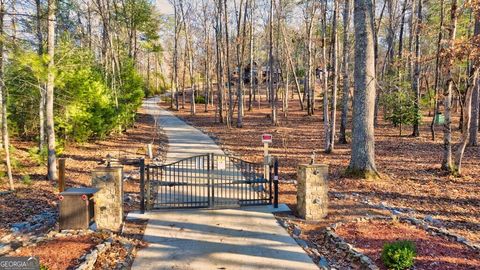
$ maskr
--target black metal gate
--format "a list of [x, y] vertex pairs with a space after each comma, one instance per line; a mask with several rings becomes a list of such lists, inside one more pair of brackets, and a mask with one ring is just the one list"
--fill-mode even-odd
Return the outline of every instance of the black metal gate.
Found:
[[146, 172], [145, 189], [145, 202], [147, 209], [176, 208], [215, 208], [234, 207], [252, 205], [266, 205], [272, 203], [272, 180], [270, 176], [270, 166], [262, 164], [248, 162], [234, 157], [216, 154], [206, 154], [186, 158], [167, 165], [148, 165], [144, 168]]

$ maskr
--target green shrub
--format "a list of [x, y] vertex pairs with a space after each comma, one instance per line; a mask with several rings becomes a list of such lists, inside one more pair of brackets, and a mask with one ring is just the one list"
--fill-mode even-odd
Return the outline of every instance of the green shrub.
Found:
[[28, 152], [31, 159], [33, 161], [39, 165], [43, 165], [47, 163], [48, 151], [49, 150], [45, 147], [42, 149], [40, 151], [38, 147], [34, 147], [30, 149], [29, 150]]
[[410, 268], [414, 265], [414, 261], [416, 256], [416, 250], [415, 246], [413, 242], [404, 240], [405, 241], [398, 241], [390, 243], [385, 244], [382, 251], [381, 258], [384, 264], [388, 269], [401, 270]]
[[206, 102], [205, 97], [203, 96], [199, 96], [195, 97], [195, 103], [198, 104], [205, 104]]
[[10, 157], [10, 160], [12, 169], [19, 169], [23, 167], [23, 163], [22, 165], [21, 161], [14, 157]]
[[22, 183], [26, 185], [31, 185], [32, 183], [32, 181], [30, 175], [26, 174], [27, 175], [23, 175], [22, 178]]
[[[33, 161], [39, 165], [46, 165], [48, 161], [48, 149], [45, 145], [41, 150], [37, 147], [30, 148], [28, 151], [30, 157], [32, 161]], [[64, 144], [60, 139], [57, 144], [56, 151], [56, 153], [57, 157], [62, 155], [64, 151]]]

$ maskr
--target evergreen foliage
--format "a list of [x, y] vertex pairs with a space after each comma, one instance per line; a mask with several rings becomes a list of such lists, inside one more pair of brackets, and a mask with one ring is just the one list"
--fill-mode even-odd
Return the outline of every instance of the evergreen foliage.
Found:
[[389, 243], [385, 244], [382, 251], [381, 258], [384, 264], [388, 269], [401, 270], [408, 269], [413, 267], [416, 254], [416, 249], [414, 243], [410, 241], [395, 241], [397, 242]]

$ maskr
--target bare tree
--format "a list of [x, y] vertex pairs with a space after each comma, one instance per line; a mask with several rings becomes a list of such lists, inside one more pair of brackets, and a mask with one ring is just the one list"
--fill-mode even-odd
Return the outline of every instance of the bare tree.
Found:
[[472, 96], [472, 106], [470, 132], [470, 136], [468, 145], [471, 146], [477, 146], [478, 144], [478, 134], [479, 126], [480, 100], [480, 83], [477, 79], [476, 86], [474, 88]]
[[222, 0], [215, 2], [216, 6], [215, 11], [216, 9], [215, 16], [215, 23], [214, 30], [215, 28], [216, 46], [216, 61], [217, 83], [217, 94], [218, 102], [217, 100], [218, 108], [217, 107], [218, 114], [219, 123], [223, 123], [224, 119], [223, 111], [224, 97], [224, 82], [223, 53], [223, 42], [222, 23], [223, 5]]
[[419, 0], [417, 9], [415, 40], [415, 48], [414, 73], [412, 79], [412, 87], [414, 91], [414, 110], [415, 116], [414, 120], [412, 136], [416, 137], [420, 136], [419, 126], [420, 124], [420, 108], [419, 104], [420, 100], [420, 74], [421, 70], [420, 65], [420, 52], [421, 54], [420, 45], [420, 37], [422, 25], [422, 0]]
[[438, 36], [436, 47], [435, 75], [434, 82], [434, 116], [430, 125], [432, 140], [435, 141], [435, 120], [437, 116], [438, 112], [438, 91], [440, 80], [441, 57], [440, 59], [441, 49], [443, 37], [444, 12], [444, 0], [440, 0], [440, 20]]
[[179, 94], [178, 86], [179, 82], [178, 77], [178, 48], [179, 36], [181, 28], [181, 17], [178, 13], [178, 7], [177, 0], [172, 0], [171, 3], [173, 5], [174, 9], [174, 41], [173, 64], [173, 86], [175, 90], [174, 93], [171, 98], [171, 106], [173, 109], [173, 103], [175, 98], [175, 109], [177, 110], [179, 109], [178, 92]]
[[274, 71], [273, 46], [273, 10], [274, 0], [270, 0], [269, 24], [269, 44], [268, 42], [269, 50], [269, 58], [268, 83], [268, 87], [270, 96], [271, 106], [271, 118], [273, 126], [278, 124], [277, 116], [276, 99], [276, 92], [273, 86], [274, 80], [274, 73], [276, 70]]
[[2, 139], [5, 157], [5, 163], [7, 171], [9, 182], [9, 186], [10, 190], [14, 190], [14, 186], [12, 173], [12, 169], [10, 155], [10, 147], [8, 126], [7, 113], [7, 97], [4, 76], [4, 47], [5, 35], [4, 28], [5, 8], [5, 4], [4, 0], [0, 0], [0, 64], [0, 94], [1, 102], [0, 100], [1, 110], [2, 134]]
[[[248, 1], [245, 1], [241, 0], [238, 14], [237, 23], [237, 40], [236, 44], [237, 64], [238, 81], [237, 90], [238, 108], [237, 115], [237, 127], [239, 128], [243, 127], [244, 100], [243, 91], [243, 73], [244, 57], [244, 53], [246, 45], [246, 25], [248, 6]], [[245, 5], [244, 11], [242, 11], [243, 5]]]
[[248, 110], [251, 111], [253, 107], [252, 105], [253, 101], [254, 88], [256, 84], [254, 77], [254, 49], [255, 45], [254, 36], [254, 25], [255, 19], [254, 21], [255, 5], [255, 0], [250, 0], [250, 30], [249, 28], [250, 36], [250, 46], [249, 50], [250, 56], [249, 55], [250, 67], [250, 75], [249, 73], [250, 80], [249, 99]]
[[53, 181], [58, 181], [56, 159], [56, 148], [54, 124], [54, 86], [55, 76], [54, 72], [55, 64], [54, 60], [55, 52], [55, 38], [56, 16], [56, 0], [48, 0], [48, 36], [47, 40], [48, 44], [48, 69], [46, 91], [46, 125], [47, 129], [48, 151], [48, 178]]
[[209, 20], [208, 3], [204, 0], [202, 2], [203, 19], [204, 35], [205, 64], [204, 62], [204, 73], [205, 79], [204, 84], [205, 92], [204, 90], [205, 100], [205, 104], [204, 111], [208, 113], [208, 106], [210, 98], [210, 41]]
[[327, 142], [326, 153], [330, 153], [334, 151], [334, 147], [336, 134], [335, 132], [336, 118], [337, 96], [338, 80], [338, 36], [337, 31], [338, 13], [338, 0], [334, 0], [334, 8], [332, 30], [332, 81], [333, 79], [332, 86], [332, 104], [330, 122], [330, 127], [328, 131], [330, 135], [325, 137], [330, 141]]
[[343, 38], [343, 69], [342, 71], [343, 75], [342, 108], [341, 121], [339, 139], [339, 144], [347, 144], [346, 133], [347, 122], [349, 103], [350, 82], [349, 69], [349, 33], [350, 17], [350, 13], [351, 7], [350, 0], [345, 0], [344, 2], [343, 25], [344, 29]]
[[[469, 73], [469, 77], [467, 85], [467, 90], [465, 96], [465, 105], [463, 117], [462, 135], [456, 149], [455, 156], [455, 169], [454, 173], [459, 174], [461, 173], [462, 165], [462, 161], [466, 145], [467, 145], [470, 134], [470, 128], [472, 125], [473, 119], [472, 115], [472, 111], [473, 93], [475, 88], [478, 95], [479, 79], [478, 81], [479, 75], [480, 61], [477, 56], [473, 62], [470, 68]], [[478, 40], [480, 36], [480, 10], [476, 12], [475, 28], [474, 33], [474, 39]], [[478, 117], [478, 111], [475, 112], [477, 119]], [[478, 107], [478, 98], [476, 101]]]
[[[46, 94], [44, 84], [39, 87], [40, 96], [39, 107], [39, 151], [42, 151], [45, 146], [45, 112]], [[40, 0], [35, 0], [36, 8], [36, 34], [38, 45], [37, 51], [40, 56], [44, 54], [43, 34], [41, 28], [41, 4]]]
[[[313, 65], [313, 30], [315, 18], [316, 17], [317, 5], [314, 1], [305, 1], [304, 13], [305, 33], [305, 48], [306, 46], [305, 55], [306, 70], [305, 74], [304, 91], [306, 93], [307, 105], [307, 115], [314, 115], [314, 104], [315, 94], [314, 92], [315, 78], [312, 71]], [[325, 46], [325, 43], [322, 44]]]
[[[444, 154], [442, 164], [442, 169], [451, 172], [455, 172], [454, 165], [452, 162], [452, 130], [451, 126], [452, 122], [451, 111], [453, 83], [453, 73], [451, 68], [454, 60], [451, 56], [451, 58], [446, 60], [445, 67], [447, 71], [446, 82], [445, 88], [447, 92], [446, 93], [444, 102], [445, 112], [444, 135]], [[450, 19], [449, 35], [448, 40], [450, 48], [453, 48], [455, 39], [456, 38], [457, 22], [458, 18], [457, 13], [457, 0], [452, 0], [451, 4]]]
[[374, 19], [371, 0], [354, 0], [354, 10], [355, 44], [355, 65], [354, 74], [355, 84], [353, 108], [353, 118], [352, 147], [351, 158], [348, 170], [350, 174], [364, 178], [373, 177], [378, 177], [375, 161], [374, 117], [375, 103], [376, 79], [375, 70], [374, 29]]
[[186, 12], [182, 0], [180, 0], [179, 5], [180, 3], [180, 9], [182, 13], [185, 34], [186, 44], [186, 52], [188, 56], [189, 68], [189, 72], [191, 88], [191, 101], [190, 113], [193, 115], [197, 114], [196, 113], [196, 103], [195, 105], [196, 97], [195, 99], [196, 91], [196, 85], [194, 71], [194, 53], [193, 49], [192, 38], [190, 34], [189, 23], [191, 22], [187, 22]]
[[227, 76], [228, 96], [228, 104], [227, 123], [227, 127], [231, 127], [233, 123], [233, 108], [234, 110], [233, 103], [233, 93], [231, 85], [232, 82], [230, 66], [230, 56], [229, 43], [228, 20], [228, 11], [227, 0], [223, 0], [224, 6], [224, 15], [223, 17], [224, 21], [225, 41], [225, 63], [227, 71]]

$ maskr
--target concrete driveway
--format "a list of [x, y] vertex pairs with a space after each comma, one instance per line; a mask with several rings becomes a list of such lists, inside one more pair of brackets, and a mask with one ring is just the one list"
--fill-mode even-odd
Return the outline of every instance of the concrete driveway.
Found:
[[132, 269], [137, 270], [162, 269], [206, 270], [213, 269], [238, 270], [255, 269], [283, 269], [296, 270], [319, 269], [304, 251], [277, 222], [273, 215], [271, 206], [256, 206], [236, 209], [202, 210], [170, 210], [151, 212], [144, 215], [130, 213], [129, 218], [137, 218], [141, 217], [149, 219], [144, 238], [150, 244], [147, 248], [140, 250], [133, 264]]
[[[251, 206], [253, 207], [214, 210], [208, 209], [171, 210], [153, 211], [143, 215], [130, 213], [128, 218], [145, 218], [149, 220], [143, 239], [149, 243], [148, 247], [139, 251], [131, 269], [138, 270], [161, 269], [204, 270], [213, 270], [222, 269], [226, 270], [267, 269], [304, 270], [318, 269], [311, 259], [287, 232], [284, 228], [279, 225], [272, 213], [274, 209], [270, 206]], [[208, 153], [223, 154], [222, 150], [210, 137], [158, 106], [159, 98], [152, 98], [145, 101], [144, 106], [148, 113], [152, 115], [168, 137], [169, 145], [166, 163], [174, 162], [180, 159]], [[283, 205], [281, 210], [289, 210]]]

